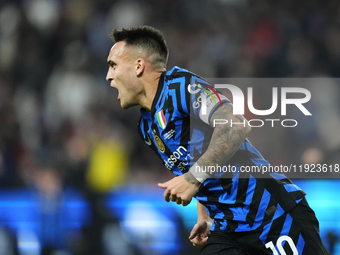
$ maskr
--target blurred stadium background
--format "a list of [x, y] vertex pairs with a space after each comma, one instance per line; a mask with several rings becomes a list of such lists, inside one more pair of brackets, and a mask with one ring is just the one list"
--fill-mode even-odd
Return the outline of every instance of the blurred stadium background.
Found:
[[[113, 42], [107, 37], [113, 28], [151, 25], [163, 31], [170, 49], [169, 69], [174, 65], [188, 69], [204, 77], [325, 77], [332, 78], [328, 84], [311, 85], [312, 100], [307, 104], [314, 116], [308, 121], [299, 123], [299, 129], [272, 128], [253, 131], [250, 139], [266, 158], [274, 164], [326, 163], [331, 164], [340, 163], [340, 106], [338, 98], [340, 89], [337, 79], [340, 75], [340, 3], [336, 0], [283, 1], [273, 0], [142, 0], [138, 1], [98, 0], [0, 0], [0, 255], [73, 255], [196, 254], [198, 250], [186, 239], [196, 219], [195, 202], [185, 208], [164, 202], [161, 191], [156, 184], [173, 177], [138, 137], [136, 124], [139, 118], [139, 108], [122, 111], [116, 99], [117, 93], [105, 80], [107, 69], [106, 59]], [[319, 219], [323, 239], [333, 254], [340, 254], [340, 182], [334, 175], [324, 174], [319, 179], [299, 179], [295, 182], [307, 192], [307, 198]], [[262, 91], [254, 100], [260, 102], [262, 98], [271, 98], [271, 90]]]

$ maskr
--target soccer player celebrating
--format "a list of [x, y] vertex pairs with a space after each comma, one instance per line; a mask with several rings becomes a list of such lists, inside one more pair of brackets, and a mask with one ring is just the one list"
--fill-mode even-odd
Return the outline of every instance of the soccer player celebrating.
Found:
[[[130, 29], [114, 30], [111, 35], [115, 43], [111, 49], [107, 60], [109, 68], [106, 78], [110, 85], [118, 90], [118, 98], [123, 109], [139, 105], [141, 109], [141, 116], [139, 124], [139, 134], [145, 142], [177, 177], [157, 185], [165, 190], [164, 197], [167, 202], [171, 201], [187, 206], [194, 196], [197, 200], [198, 219], [190, 234], [189, 239], [195, 246], [202, 247], [200, 254], [234, 254], [253, 255], [270, 254], [319, 255], [330, 254], [320, 238], [318, 222], [313, 212], [306, 202], [305, 193], [282, 174], [274, 173], [261, 176], [255, 173], [245, 173], [239, 170], [243, 166], [268, 166], [269, 164], [246, 138], [251, 128], [247, 125], [214, 125], [214, 120], [224, 119], [239, 123], [247, 123], [241, 115], [233, 115], [232, 105], [228, 99], [218, 92], [207, 82], [198, 76], [177, 66], [166, 72], [166, 65], [168, 57], [168, 48], [161, 32], [151, 27], [144, 26]], [[228, 166], [232, 166], [233, 171], [220, 171]], [[215, 168], [219, 171], [208, 171]]]

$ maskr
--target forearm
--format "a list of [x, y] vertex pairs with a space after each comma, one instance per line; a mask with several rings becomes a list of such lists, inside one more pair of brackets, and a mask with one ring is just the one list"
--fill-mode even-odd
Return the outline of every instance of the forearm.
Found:
[[[206, 170], [210, 166], [223, 165], [233, 156], [240, 147], [250, 131], [250, 128], [243, 116], [239, 115], [233, 115], [232, 106], [231, 104], [225, 104], [218, 108], [213, 115], [211, 119], [211, 125], [213, 126], [214, 119], [227, 119], [229, 124], [232, 120], [233, 123], [244, 123], [244, 125], [240, 124], [235, 124], [231, 126], [231, 124], [217, 125], [214, 129], [210, 143], [205, 153], [197, 160], [197, 164], [184, 175], [186, 181], [197, 186], [200, 186], [202, 181], [201, 181], [196, 177], [199, 167], [205, 167]], [[209, 175], [211, 173], [204, 172]], [[204, 179], [208, 177], [202, 178]]]

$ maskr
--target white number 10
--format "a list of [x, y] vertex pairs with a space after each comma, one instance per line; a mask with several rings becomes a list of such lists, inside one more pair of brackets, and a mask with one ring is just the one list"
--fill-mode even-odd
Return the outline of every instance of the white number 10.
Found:
[[265, 247], [271, 249], [273, 253], [273, 255], [286, 255], [286, 253], [283, 248], [282, 243], [283, 241], [287, 241], [290, 247], [293, 252], [293, 255], [299, 255], [299, 254], [295, 245], [292, 239], [288, 236], [283, 236], [279, 237], [276, 243], [276, 245], [279, 251], [279, 254], [275, 247], [272, 241], [269, 242], [265, 244]]

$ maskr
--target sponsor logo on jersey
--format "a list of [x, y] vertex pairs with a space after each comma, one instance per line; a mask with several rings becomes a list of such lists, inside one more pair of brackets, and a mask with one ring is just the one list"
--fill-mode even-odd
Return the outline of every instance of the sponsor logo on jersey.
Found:
[[[185, 147], [181, 146], [179, 146], [167, 160], [164, 160], [164, 165], [170, 170], [172, 170], [173, 166], [177, 165], [178, 168], [182, 171], [186, 170], [190, 160], [194, 158], [188, 153], [187, 154], [187, 150]], [[185, 159], [180, 160], [182, 156]]]
[[174, 128], [173, 130], [172, 128], [171, 130], [167, 132], [164, 136], [164, 138], [165, 140], [170, 139], [174, 136], [175, 132]]
[[163, 154], [165, 150], [165, 146], [163, 142], [158, 135], [155, 135], [155, 141], [158, 148]]

